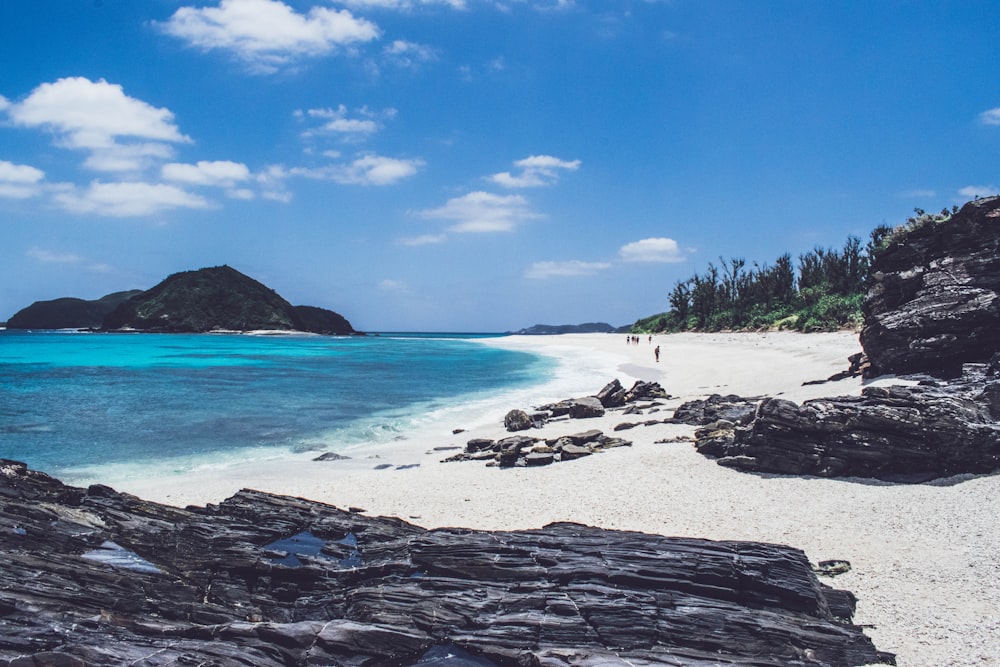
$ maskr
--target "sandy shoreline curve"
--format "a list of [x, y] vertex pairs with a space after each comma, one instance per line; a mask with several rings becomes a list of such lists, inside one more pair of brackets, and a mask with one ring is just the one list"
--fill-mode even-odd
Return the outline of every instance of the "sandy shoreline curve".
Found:
[[[347, 461], [314, 462], [309, 458], [244, 463], [163, 478], [107, 480], [118, 489], [151, 500], [177, 505], [217, 503], [243, 487], [313, 499], [342, 507], [362, 508], [372, 516], [395, 516], [425, 527], [458, 526], [489, 530], [534, 528], [557, 520], [668, 535], [784, 543], [804, 550], [812, 562], [836, 558], [851, 561], [853, 570], [827, 582], [852, 591], [860, 598], [855, 622], [869, 626], [868, 633], [880, 649], [897, 653], [900, 667], [1000, 665], [1000, 553], [995, 536], [1000, 511], [1000, 476], [968, 476], [922, 485], [895, 485], [867, 480], [836, 480], [749, 474], [722, 467], [696, 453], [689, 442], [660, 443], [656, 441], [693, 433], [693, 427], [669, 424], [635, 428], [622, 433], [634, 446], [540, 468], [496, 469], [477, 462], [439, 463], [471, 437], [504, 437], [503, 411], [461, 423], [443, 424], [376, 451], [357, 450]], [[798, 402], [814, 397], [859, 394], [863, 386], [859, 377], [804, 387], [803, 382], [823, 380], [847, 367], [847, 356], [861, 350], [855, 332], [811, 333], [665, 334], [628, 345], [623, 334], [579, 334], [481, 339], [484, 344], [554, 356], [577, 377], [594, 377], [595, 385], [570, 388], [557, 380], [517, 395], [527, 403], [508, 405], [508, 409], [594, 393], [615, 377], [627, 386], [637, 379], [659, 382], [673, 397], [662, 409], [664, 418], [682, 401], [713, 394], [776, 395]], [[616, 411], [602, 418], [552, 423], [530, 435], [552, 437], [596, 428], [608, 433], [625, 418]], [[659, 344], [661, 353], [657, 363], [652, 350]]]

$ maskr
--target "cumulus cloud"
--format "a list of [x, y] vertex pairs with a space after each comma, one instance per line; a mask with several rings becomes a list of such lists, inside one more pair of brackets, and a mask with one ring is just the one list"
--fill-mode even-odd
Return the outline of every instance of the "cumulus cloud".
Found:
[[193, 185], [209, 186], [231, 188], [240, 182], [250, 179], [250, 172], [247, 166], [241, 163], [229, 161], [200, 161], [195, 164], [171, 163], [164, 165], [161, 169], [161, 175], [166, 180]]
[[15, 164], [11, 162], [0, 160], [0, 197], [21, 199], [33, 197], [41, 192], [41, 183], [45, 176], [43, 171], [28, 165]]
[[88, 168], [105, 171], [139, 170], [150, 158], [166, 158], [172, 154], [171, 143], [189, 143], [191, 139], [181, 133], [174, 122], [173, 113], [165, 108], [157, 108], [141, 100], [126, 95], [122, 87], [104, 80], [92, 81], [83, 77], [70, 77], [39, 85], [23, 101], [8, 105], [7, 113], [12, 122], [19, 126], [46, 129], [56, 136], [57, 144], [64, 147], [89, 151], [90, 155], [84, 163]]
[[178, 208], [201, 209], [211, 208], [212, 204], [204, 198], [190, 193], [174, 185], [139, 182], [124, 182], [112, 183], [94, 182], [84, 191], [75, 190], [56, 194], [55, 201], [65, 209], [72, 212], [119, 217], [144, 216], [152, 215], [166, 210]]
[[998, 107], [982, 112], [979, 117], [981, 122], [987, 125], [1000, 125], [1000, 107]]
[[299, 59], [326, 55], [337, 48], [372, 41], [381, 35], [375, 23], [353, 16], [350, 11], [313, 7], [304, 14], [297, 13], [292, 7], [278, 0], [221, 0], [217, 7], [181, 7], [161, 27], [167, 33], [203, 50], [217, 49], [231, 52], [258, 72], [271, 73]]
[[488, 180], [508, 188], [519, 188], [549, 186], [555, 184], [563, 171], [574, 171], [579, 168], [581, 161], [577, 160], [568, 161], [547, 155], [535, 155], [517, 161], [513, 164], [521, 170], [517, 173], [503, 172], [491, 175]]
[[601, 271], [611, 268], [612, 264], [603, 262], [588, 262], [577, 260], [567, 261], [543, 261], [532, 264], [525, 273], [525, 278], [536, 279], [544, 279], [552, 277], [560, 277], [593, 275]]
[[959, 190], [959, 194], [967, 198], [981, 198], [994, 196], [1000, 193], [1000, 189], [993, 185], [971, 185], [962, 188]]
[[349, 163], [334, 165], [317, 169], [297, 168], [291, 170], [292, 174], [311, 178], [332, 180], [337, 183], [347, 185], [373, 185], [377, 186], [390, 185], [417, 173], [424, 163], [421, 159], [408, 159], [392, 158], [371, 154], [359, 157]]
[[527, 201], [519, 195], [502, 196], [481, 191], [476, 191], [450, 200], [439, 208], [420, 211], [418, 215], [424, 218], [454, 221], [454, 225], [450, 227], [449, 231], [464, 233], [501, 232], [512, 231], [521, 221], [542, 217], [531, 209]]
[[10, 105], [9, 101], [5, 96], [0, 95], [0, 111], [6, 110]]
[[620, 248], [619, 255], [625, 262], [640, 262], [673, 263], [685, 261], [685, 257], [675, 240], [668, 238], [649, 238], [630, 243]]

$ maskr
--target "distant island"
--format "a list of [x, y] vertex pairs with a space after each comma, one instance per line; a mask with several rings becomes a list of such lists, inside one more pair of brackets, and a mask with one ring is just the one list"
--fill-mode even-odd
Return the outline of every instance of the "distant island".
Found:
[[613, 333], [626, 331], [631, 327], [615, 327], [607, 323], [600, 322], [596, 323], [586, 323], [575, 325], [553, 325], [537, 324], [530, 327], [513, 332], [507, 332], [516, 335], [552, 335], [574, 333]]
[[99, 328], [108, 314], [129, 298], [142, 294], [142, 290], [129, 290], [110, 294], [95, 300], [87, 300], [71, 297], [66, 297], [36, 302], [14, 314], [5, 325], [10, 329], [82, 329]]
[[67, 298], [35, 303], [12, 316], [7, 323], [7, 329], [45, 329], [78, 328], [106, 331], [133, 331], [171, 333], [202, 333], [216, 331], [299, 331], [331, 335], [347, 335], [357, 333], [346, 318], [336, 312], [312, 306], [293, 306], [273, 290], [227, 265], [172, 274], [150, 290], [116, 293], [95, 301]]

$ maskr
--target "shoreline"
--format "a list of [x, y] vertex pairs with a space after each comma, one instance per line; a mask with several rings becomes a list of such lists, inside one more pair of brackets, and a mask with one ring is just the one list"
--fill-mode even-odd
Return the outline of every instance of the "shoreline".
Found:
[[[607, 528], [680, 536], [779, 543], [802, 549], [813, 563], [831, 558], [851, 561], [853, 570], [828, 582], [858, 595], [856, 623], [873, 626], [868, 632], [880, 649], [897, 653], [900, 666], [1000, 664], [1000, 557], [994, 545], [995, 517], [1000, 514], [1000, 476], [967, 476], [923, 485], [896, 485], [873, 481], [755, 475], [724, 468], [695, 452], [690, 442], [656, 443], [660, 440], [693, 434], [694, 426], [667, 424], [634, 428], [621, 434], [634, 445], [544, 467], [496, 469], [479, 462], [439, 463], [452, 452], [435, 448], [461, 447], [472, 437], [505, 437], [502, 421], [506, 410], [596, 393], [615, 377], [628, 387], [636, 380], [658, 381], [673, 398], [665, 402], [663, 418], [683, 401], [712, 394], [777, 395], [798, 402], [809, 398], [860, 393], [864, 385], [859, 377], [803, 387], [802, 382], [822, 380], [846, 368], [848, 355], [861, 350], [855, 333], [806, 334], [775, 332], [756, 334], [669, 334], [627, 345], [622, 334], [573, 334], [480, 339], [479, 343], [558, 357], [561, 361], [553, 380], [512, 394], [531, 403], [509, 404], [499, 414], [479, 415], [474, 423], [436, 423], [433, 428], [345, 461], [313, 462], [311, 458], [247, 463], [156, 479], [135, 479], [110, 485], [146, 499], [177, 505], [215, 503], [246, 487], [365, 510], [371, 516], [395, 516], [427, 528], [452, 526], [491, 530], [536, 528], [555, 521], [572, 521]], [[611, 410], [602, 418], [551, 423], [528, 434], [546, 438], [597, 428], [610, 435], [616, 424], [629, 419]], [[596, 379], [593, 386], [569, 386], [587, 376]], [[654, 361], [653, 347], [661, 345], [661, 362]]]

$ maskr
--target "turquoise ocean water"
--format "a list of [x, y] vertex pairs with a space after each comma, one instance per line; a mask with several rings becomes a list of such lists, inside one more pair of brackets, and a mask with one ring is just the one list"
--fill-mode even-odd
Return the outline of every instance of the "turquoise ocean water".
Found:
[[25, 461], [33, 468], [69, 478], [103, 466], [127, 464], [148, 474], [159, 469], [177, 471], [199, 460], [237, 460], [305, 450], [337, 451], [359, 445], [376, 445], [400, 438], [436, 414], [460, 407], [468, 401], [544, 382], [558, 363], [551, 358], [484, 345], [467, 335], [390, 334], [362, 337], [118, 334], [0, 331], [0, 457]]

